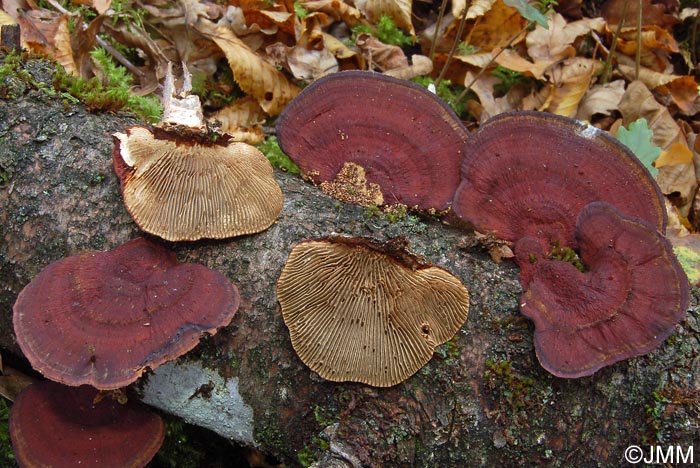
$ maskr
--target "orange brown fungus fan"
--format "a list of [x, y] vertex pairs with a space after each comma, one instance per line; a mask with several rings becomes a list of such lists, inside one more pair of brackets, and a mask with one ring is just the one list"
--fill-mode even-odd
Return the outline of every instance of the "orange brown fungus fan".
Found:
[[292, 345], [302, 361], [323, 378], [334, 381], [355, 381], [381, 387], [396, 385], [412, 375], [430, 360], [437, 346], [451, 339], [467, 318], [469, 307], [469, 292], [459, 280], [443, 269], [432, 266], [406, 250], [406, 245], [396, 241], [380, 244], [361, 238], [331, 237], [297, 244], [292, 250], [277, 284], [277, 294], [284, 320], [290, 331]]
[[364, 168], [368, 183], [379, 185], [385, 204], [402, 204], [424, 210], [446, 210], [450, 205], [459, 181], [459, 169], [468, 132], [454, 113], [440, 98], [414, 83], [371, 72], [349, 71], [329, 75], [316, 81], [306, 88], [291, 102], [278, 119], [277, 133], [281, 147], [306, 175], [318, 184], [333, 181], [348, 162]]
[[475, 230], [484, 233], [493, 233], [499, 238], [514, 242], [524, 237], [539, 238], [544, 250], [554, 240], [563, 247], [575, 248], [574, 229], [578, 215], [587, 204], [596, 201], [604, 201], [612, 204], [629, 214], [645, 220], [653, 225], [661, 232], [665, 231], [666, 215], [662, 194], [648, 171], [626, 147], [604, 132], [575, 120], [550, 114], [535, 112], [514, 112], [499, 115], [486, 122], [466, 145], [466, 156], [462, 168], [462, 182], [455, 196], [453, 209], [460, 218], [472, 224]]
[[[666, 339], [686, 313], [689, 302], [689, 283], [673, 253], [671, 244], [650, 223], [623, 214], [607, 203], [597, 202], [588, 205], [580, 214], [576, 226], [576, 239], [580, 248], [580, 256], [589, 271], [582, 273], [569, 262], [541, 259], [534, 264], [528, 286], [521, 299], [521, 312], [535, 323], [535, 347], [539, 361], [546, 370], [559, 377], [574, 378], [591, 375], [600, 368], [625, 359], [650, 352]], [[539, 244], [534, 238], [525, 238], [516, 244], [516, 254], [521, 261], [532, 253], [539, 258]]]
[[115, 170], [121, 182], [124, 201], [128, 211], [142, 230], [170, 241], [193, 240], [204, 238], [219, 239], [260, 232], [272, 225], [282, 210], [283, 199], [281, 190], [274, 177], [272, 166], [264, 155], [252, 145], [234, 142], [226, 135], [213, 139], [202, 133], [177, 127], [166, 129], [135, 126], [114, 135], [113, 159]]
[[108, 397], [100, 399], [97, 390], [89, 386], [69, 387], [49, 381], [44, 381], [29, 386], [20, 393], [11, 409], [9, 429], [15, 455], [20, 467], [74, 468], [138, 468], [146, 466], [163, 444], [165, 428], [161, 418], [141, 405], [129, 402], [125, 406]]
[[51, 380], [74, 386], [89, 384], [100, 389], [116, 389], [132, 383], [148, 368], [152, 369], [193, 349], [204, 334], [215, 334], [219, 328], [228, 324], [239, 306], [238, 289], [222, 274], [198, 264], [180, 264], [173, 253], [151, 241], [141, 238], [129, 242], [108, 252], [91, 252], [62, 259], [49, 265], [21, 291], [14, 306], [13, 322], [18, 344], [33, 367]]

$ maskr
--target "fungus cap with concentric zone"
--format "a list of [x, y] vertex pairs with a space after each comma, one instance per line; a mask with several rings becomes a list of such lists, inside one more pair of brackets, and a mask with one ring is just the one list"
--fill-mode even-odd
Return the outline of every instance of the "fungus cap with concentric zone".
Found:
[[43, 381], [29, 386], [20, 393], [13, 404], [10, 415], [9, 430], [16, 459], [21, 467], [69, 468], [138, 468], [146, 466], [162, 445], [165, 434], [165, 427], [161, 418], [144, 406], [130, 401], [123, 405], [108, 396], [100, 397], [99, 392], [91, 386], [70, 387], [49, 381]]
[[342, 170], [358, 166], [362, 168], [370, 187], [378, 186], [383, 204], [400, 204], [421, 209], [442, 211], [448, 209], [460, 180], [459, 171], [469, 133], [449, 106], [433, 93], [414, 83], [373, 72], [359, 71], [346, 71], [328, 75], [314, 82], [302, 91], [285, 109], [279, 117], [276, 128], [281, 148], [300, 168], [304, 174], [318, 184], [333, 182]]
[[569, 262], [542, 258], [539, 242], [532, 238], [526, 238], [516, 243], [516, 257], [528, 263], [531, 253], [537, 259], [529, 275], [529, 282], [520, 302], [522, 314], [534, 321], [535, 327], [534, 343], [539, 361], [546, 370], [559, 377], [574, 378], [591, 375], [600, 368], [628, 358], [647, 353], [659, 346], [672, 332], [685, 315], [689, 302], [689, 283], [683, 270], [674, 255], [671, 244], [649, 222], [623, 214], [612, 205], [602, 202], [588, 204], [578, 217], [576, 228], [576, 239], [579, 246], [581, 259], [588, 270], [582, 272]]
[[74, 386], [89, 384], [100, 389], [115, 389], [132, 383], [148, 368], [152, 369], [165, 362], [174, 359], [195, 347], [204, 334], [213, 334], [230, 322], [239, 305], [238, 289], [221, 273], [197, 264], [179, 263], [174, 254], [153, 241], [139, 237], [107, 252], [90, 252], [65, 258], [48, 265], [21, 291], [14, 306], [13, 322], [18, 344], [34, 368], [51, 380]]

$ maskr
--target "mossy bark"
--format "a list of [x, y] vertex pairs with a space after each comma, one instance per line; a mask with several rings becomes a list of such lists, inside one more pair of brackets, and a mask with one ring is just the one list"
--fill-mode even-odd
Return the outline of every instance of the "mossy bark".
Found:
[[[624, 451], [627, 446], [649, 444], [695, 446], [695, 460], [700, 459], [700, 313], [697, 289], [687, 316], [671, 337], [655, 352], [605, 368], [591, 377], [574, 380], [554, 378], [540, 367], [533, 350], [531, 324], [518, 314], [520, 289], [514, 265], [493, 263], [468, 233], [433, 220], [408, 216], [393, 223], [378, 213], [332, 200], [299, 178], [279, 171], [275, 173], [285, 195], [285, 207], [276, 224], [263, 233], [230, 240], [167, 244], [182, 261], [198, 262], [222, 272], [239, 286], [243, 303], [230, 325], [183, 358], [216, 370], [224, 379], [237, 378], [240, 394], [253, 411], [255, 445], [292, 466], [317, 461], [317, 466], [564, 466], [624, 466]], [[303, 365], [294, 353], [275, 296], [275, 283], [293, 243], [334, 233], [383, 239], [406, 235], [415, 251], [462, 279], [473, 295], [469, 319], [452, 340], [439, 348], [431, 362], [405, 382], [388, 389], [324, 381]], [[28, 85], [0, 104], [0, 313], [0, 347], [19, 356], [12, 329], [12, 305], [18, 292], [48, 263], [87, 249], [107, 250], [141, 234], [123, 206], [111, 159], [112, 133], [134, 123], [129, 117], [92, 114]], [[49, 77], [37, 67], [34, 80]]]

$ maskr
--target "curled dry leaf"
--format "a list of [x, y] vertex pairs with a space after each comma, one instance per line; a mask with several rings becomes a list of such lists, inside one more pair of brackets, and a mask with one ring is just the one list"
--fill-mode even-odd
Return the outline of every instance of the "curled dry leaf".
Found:
[[[476, 0], [470, 3], [467, 13], [467, 19], [474, 19], [485, 15], [493, 6], [496, 0]], [[457, 1], [453, 1], [452, 8], [452, 12], [455, 17], [458, 17], [466, 6], [466, 0], [461, 0]]]
[[[642, 31], [640, 59], [641, 65], [655, 71], [669, 73], [674, 69], [669, 58], [670, 54], [679, 51], [678, 45], [670, 32], [655, 26], [647, 26]], [[637, 49], [637, 27], [632, 28], [624, 28], [620, 34], [618, 39], [616, 51], [630, 57], [635, 57]]]
[[250, 96], [246, 96], [233, 102], [232, 104], [218, 111], [209, 117], [212, 120], [218, 120], [221, 124], [221, 131], [229, 134], [233, 137], [235, 141], [241, 141], [250, 144], [255, 144], [263, 141], [263, 135], [261, 125], [266, 119], [265, 113], [256, 100]]
[[596, 70], [600, 68], [600, 64], [598, 61], [582, 57], [574, 57], [558, 65], [551, 70], [552, 94], [548, 100], [548, 104], [545, 110], [552, 113], [569, 117], [575, 116], [578, 108], [579, 103], [588, 89]]
[[375, 24], [379, 21], [382, 16], [388, 16], [393, 22], [397, 26], [407, 32], [415, 38], [415, 33], [411, 19], [412, 5], [412, 0], [354, 0], [356, 8], [361, 11], [369, 21]]
[[375, 67], [382, 71], [406, 67], [409, 67], [408, 60], [400, 46], [385, 44], [370, 34], [362, 33], [357, 36], [356, 43], [366, 61], [370, 63], [371, 68]]
[[549, 29], [546, 29], [539, 25], [531, 32], [527, 36], [526, 42], [529, 56], [535, 61], [546, 61], [553, 63], [575, 56], [576, 52], [572, 45], [577, 38], [588, 33], [592, 30], [601, 31], [605, 23], [601, 18], [589, 19], [585, 19], [568, 23], [560, 14], [550, 14]]
[[[498, 0], [493, 5], [484, 15], [466, 24], [465, 31], [469, 31], [466, 40], [469, 44], [481, 50], [488, 51], [498, 47], [506, 47], [510, 43], [514, 45], [521, 41], [524, 34], [514, 40], [511, 39], [524, 27], [527, 22], [518, 12], [516, 9], [505, 5], [502, 1]], [[453, 22], [455, 26], [459, 21], [458, 16]], [[450, 37], [450, 42], [454, 39]]]
[[592, 86], [585, 94], [580, 103], [576, 118], [580, 120], [590, 122], [593, 116], [597, 114], [609, 115], [612, 111], [617, 110], [620, 101], [625, 91], [625, 84], [624, 80], [615, 80], [615, 81], [603, 84], [597, 84]]
[[270, 115], [278, 115], [284, 108], [299, 92], [299, 88], [291, 82], [271, 64], [267, 62], [252, 50], [244, 43], [227, 27], [219, 27], [204, 34], [209, 37], [219, 46], [224, 53], [230, 66], [236, 81], [244, 92], [256, 98], [264, 111]]
[[351, 27], [361, 23], [361, 14], [359, 10], [341, 0], [303, 0], [299, 3], [309, 12], [320, 11], [325, 13], [336, 21], [342, 20], [346, 24]]
[[419, 54], [416, 54], [411, 57], [411, 64], [405, 67], [388, 70], [384, 73], [390, 76], [401, 79], [409, 80], [415, 77], [420, 76], [429, 75], [433, 69], [433, 63], [430, 58]]
[[680, 128], [671, 115], [666, 107], [660, 104], [642, 81], [634, 81], [629, 84], [625, 93], [619, 105], [619, 109], [623, 118], [623, 124], [626, 126], [640, 118], [646, 118], [649, 127], [653, 132], [652, 143], [661, 148], [666, 150], [673, 142], [687, 143], [683, 135]]

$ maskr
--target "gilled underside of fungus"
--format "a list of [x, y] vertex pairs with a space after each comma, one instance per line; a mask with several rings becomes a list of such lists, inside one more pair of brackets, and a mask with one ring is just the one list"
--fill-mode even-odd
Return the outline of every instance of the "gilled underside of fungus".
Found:
[[351, 71], [331, 74], [314, 82], [293, 100], [278, 119], [277, 132], [281, 147], [309, 178], [318, 184], [333, 182], [348, 162], [364, 169], [368, 183], [379, 186], [384, 204], [400, 204], [425, 210], [446, 210], [450, 205], [459, 181], [459, 169], [468, 132], [454, 112], [438, 97], [414, 83], [371, 72]]
[[527, 265], [529, 281], [521, 300], [521, 312], [535, 323], [535, 347], [538, 358], [543, 367], [556, 376], [574, 378], [590, 375], [602, 367], [653, 350], [670, 335], [687, 310], [689, 298], [688, 281], [672, 250], [671, 244], [658, 232], [656, 227], [641, 219], [625, 215], [610, 204], [597, 202], [588, 205], [578, 217], [575, 233], [581, 259], [589, 271], [582, 272], [569, 262], [543, 259], [538, 240], [526, 238], [516, 244], [516, 256], [521, 264], [535, 261], [534, 265]]
[[666, 215], [662, 194], [648, 171], [631, 152], [616, 140], [600, 130], [572, 119], [539, 112], [512, 112], [499, 115], [486, 122], [467, 144], [465, 157], [462, 167], [462, 181], [456, 193], [453, 205], [455, 213], [481, 233], [493, 233], [499, 238], [514, 242], [525, 237], [537, 238], [545, 249], [552, 241], [564, 247], [576, 248], [574, 229], [577, 216], [588, 203], [604, 200], [631, 215], [649, 222], [661, 232], [665, 232]]
[[273, 175], [273, 169], [266, 157], [253, 146], [232, 141], [227, 135], [213, 140], [192, 130], [152, 128], [135, 126], [114, 135], [115, 144], [113, 154], [115, 171], [120, 179], [125, 205], [139, 227], [145, 231], [171, 241], [226, 238], [263, 231], [273, 224], [282, 209], [282, 192]]
[[185, 353], [197, 345], [203, 334], [215, 334], [217, 329], [228, 324], [238, 308], [239, 298], [237, 288], [221, 273], [196, 264], [180, 264], [173, 253], [151, 241], [141, 238], [129, 242], [108, 252], [92, 252], [65, 258], [49, 265], [21, 291], [14, 306], [13, 322], [18, 344], [34, 368], [52, 380], [73, 386], [88, 384], [100, 389], [113, 389], [125, 386], [136, 380], [148, 368], [154, 368]]
[[356, 381], [382, 387], [394, 385], [408, 378], [430, 360], [436, 346], [451, 339], [467, 318], [469, 307], [469, 292], [459, 280], [443, 269], [431, 266], [394, 243], [377, 244], [362, 238], [334, 237], [299, 243], [293, 248], [277, 284], [277, 294], [284, 320], [290, 331], [292, 345], [303, 362], [322, 377], [334, 381]]
[[69, 387], [49, 381], [44, 381], [29, 386], [20, 393], [12, 406], [9, 428], [13, 447], [18, 463], [24, 467], [66, 467], [104, 468], [145, 467], [158, 451], [164, 440], [165, 428], [160, 417], [142, 406], [131, 402], [123, 405], [107, 397], [100, 399], [97, 390], [89, 386]]

